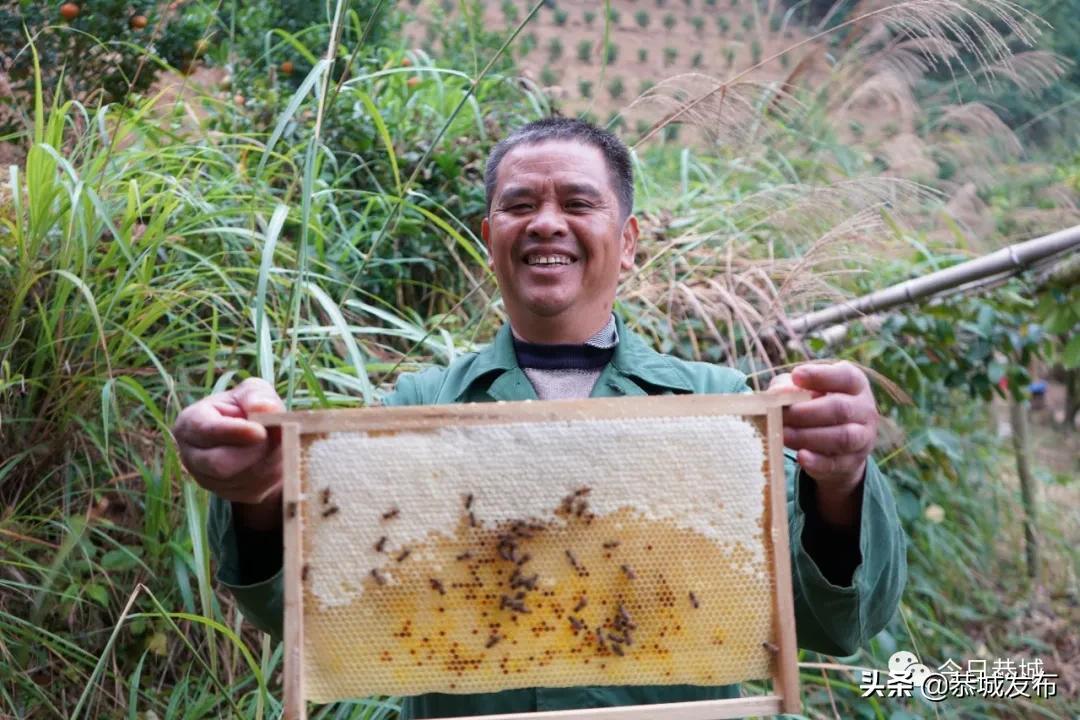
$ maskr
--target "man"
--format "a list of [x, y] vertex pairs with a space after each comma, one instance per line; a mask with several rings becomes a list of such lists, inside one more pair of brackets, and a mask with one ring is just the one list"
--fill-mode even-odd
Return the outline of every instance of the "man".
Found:
[[[729, 393], [749, 391], [743, 375], [729, 368], [682, 361], [653, 351], [611, 312], [620, 273], [632, 269], [639, 230], [633, 211], [632, 167], [626, 147], [614, 136], [579, 120], [552, 118], [528, 124], [498, 144], [489, 158], [485, 180], [489, 210], [481, 229], [510, 320], [488, 348], [456, 360], [448, 366], [401, 377], [385, 404], [397, 405], [681, 393]], [[814, 399], [786, 408], [784, 419], [796, 626], [800, 646], [832, 654], [852, 654], [887, 623], [897, 605], [906, 578], [905, 543], [888, 487], [871, 458], [878, 416], [867, 377], [851, 363], [804, 365], [774, 380], [770, 390], [793, 386], [813, 391]], [[232, 591], [247, 618], [279, 637], [281, 625], [281, 458], [276, 439], [245, 418], [251, 413], [285, 409], [271, 386], [249, 379], [231, 391], [206, 398], [183, 410], [174, 429], [186, 468], [215, 495], [210, 536], [219, 559], [219, 580]], [[483, 695], [428, 695], [407, 699], [402, 717], [433, 717], [695, 700], [737, 696], [738, 687], [669, 686], [526, 689]]]

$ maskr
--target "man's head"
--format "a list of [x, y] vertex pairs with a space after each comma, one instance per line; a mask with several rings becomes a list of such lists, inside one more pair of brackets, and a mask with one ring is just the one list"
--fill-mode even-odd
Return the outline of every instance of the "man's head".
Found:
[[489, 157], [485, 178], [488, 212], [481, 229], [515, 332], [533, 342], [581, 342], [607, 322], [620, 273], [632, 267], [639, 227], [633, 215], [633, 179], [629, 151], [614, 135], [578, 119], [550, 118], [525, 125], [498, 144]]

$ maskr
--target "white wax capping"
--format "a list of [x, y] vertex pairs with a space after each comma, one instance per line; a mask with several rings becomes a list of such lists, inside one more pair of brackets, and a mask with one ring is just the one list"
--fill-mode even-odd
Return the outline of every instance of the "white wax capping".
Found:
[[[310, 443], [305, 459], [311, 499], [328, 487], [340, 511], [323, 519], [317, 509], [309, 514], [309, 559], [320, 570], [312, 576], [311, 590], [324, 607], [347, 605], [363, 593], [362, 578], [373, 568], [379, 568], [391, 584], [396, 552], [440, 536], [453, 537], [464, 512], [464, 498], [472, 493], [472, 511], [482, 527], [520, 520], [563, 523], [555, 513], [566, 496], [587, 485], [588, 510], [600, 517], [626, 508], [646, 520], [664, 520], [730, 547], [735, 543], [750, 554], [745, 569], [758, 574], [764, 567], [762, 519], [764, 508], [764, 444], [754, 425], [738, 416], [710, 416], [529, 422], [449, 428], [434, 431], [368, 435], [357, 432], [332, 433]], [[396, 508], [401, 512], [392, 521], [383, 521], [382, 514]], [[383, 535], [388, 537], [384, 553], [376, 552], [375, 545]]]

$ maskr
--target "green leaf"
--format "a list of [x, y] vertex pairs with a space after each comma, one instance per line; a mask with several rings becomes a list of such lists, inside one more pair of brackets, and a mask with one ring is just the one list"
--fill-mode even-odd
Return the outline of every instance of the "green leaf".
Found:
[[105, 587], [96, 583], [89, 583], [84, 589], [87, 596], [88, 596], [95, 602], [103, 607], [108, 607], [109, 598], [108, 593]]
[[993, 384], [997, 384], [1004, 375], [1006, 368], [1004, 364], [996, 360], [990, 362], [987, 371], [989, 381]]
[[1072, 369], [1080, 367], [1080, 333], [1076, 333], [1070, 340], [1063, 351], [1062, 359], [1064, 366], [1068, 369]]
[[138, 555], [141, 554], [141, 548], [125, 548], [112, 549], [101, 558], [101, 566], [104, 570], [115, 571], [124, 571], [132, 569], [138, 564]]

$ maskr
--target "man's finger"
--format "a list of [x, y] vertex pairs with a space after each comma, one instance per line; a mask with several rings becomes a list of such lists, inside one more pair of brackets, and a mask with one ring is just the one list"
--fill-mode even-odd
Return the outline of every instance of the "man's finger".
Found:
[[239, 476], [257, 463], [267, 463], [269, 452], [265, 442], [246, 447], [221, 446], [208, 448], [190, 447], [181, 452], [185, 466], [193, 475], [222, 489], [228, 489], [234, 485], [246, 482], [245, 478]]
[[868, 426], [857, 423], [851, 423], [836, 426], [809, 428], [784, 427], [784, 443], [786, 447], [797, 450], [806, 449], [823, 456], [840, 456], [855, 453], [862, 453], [870, 448], [875, 440], [874, 434]]
[[865, 457], [858, 455], [846, 455], [833, 457], [819, 454], [810, 450], [802, 449], [797, 453], [797, 462], [810, 476], [819, 481], [823, 480], [827, 481], [835, 477], [852, 475], [866, 463]]
[[197, 448], [211, 448], [219, 446], [248, 446], [265, 441], [267, 436], [266, 430], [262, 425], [237, 417], [231, 417], [221, 414], [213, 398], [207, 398], [188, 407], [180, 414], [174, 427], [174, 435], [178, 442]]
[[825, 393], [836, 392], [854, 395], [860, 393], [868, 387], [869, 383], [863, 372], [847, 361], [833, 364], [812, 363], [798, 366], [793, 370], [792, 377], [794, 384], [801, 388]]
[[872, 404], [845, 394], [832, 394], [795, 404], [784, 409], [784, 427], [822, 427], [852, 423], [864, 423], [869, 421], [875, 416], [875, 410]]
[[799, 389], [793, 383], [790, 373], [784, 373], [774, 376], [771, 380], [766, 391], [769, 393], [777, 393]]
[[250, 378], [244, 381], [231, 392], [232, 397], [248, 416], [253, 413], [284, 412], [286, 408], [273, 386], [260, 378]]

